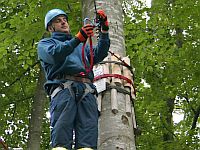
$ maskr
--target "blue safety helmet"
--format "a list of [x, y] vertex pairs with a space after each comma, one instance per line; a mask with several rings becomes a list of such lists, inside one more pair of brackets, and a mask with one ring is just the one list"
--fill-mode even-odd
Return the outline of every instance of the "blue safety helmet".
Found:
[[68, 16], [67, 15], [63, 10], [59, 9], [53, 9], [48, 12], [47, 13], [45, 17], [45, 29], [48, 30], [48, 26], [52, 20], [56, 17], [60, 15], [62, 15], [66, 16], [67, 21], [68, 20]]

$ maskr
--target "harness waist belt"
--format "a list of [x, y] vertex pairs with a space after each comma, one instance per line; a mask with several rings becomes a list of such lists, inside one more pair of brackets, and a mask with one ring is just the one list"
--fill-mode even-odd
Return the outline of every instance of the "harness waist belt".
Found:
[[57, 93], [66, 88], [69, 88], [73, 82], [74, 81], [67, 81], [69, 82], [62, 83], [62, 86], [64, 87], [59, 86], [56, 88], [54, 90], [51, 94], [50, 97], [51, 95], [51, 99], [52, 98], [57, 95]]
[[92, 81], [90, 79], [82, 77], [76, 76], [65, 75], [62, 79], [75, 81], [80, 82], [88, 83], [92, 83]]
[[[57, 95], [57, 93], [64, 89], [68, 88], [69, 89], [71, 94], [72, 94], [71, 87], [71, 86], [73, 82], [74, 81], [68, 81], [64, 83], [62, 83], [62, 86], [59, 86], [56, 88], [54, 90], [51, 94], [50, 97], [51, 95], [51, 99], [52, 98]], [[85, 92], [82, 97], [82, 98], [86, 96], [84, 95], [87, 95], [89, 93], [95, 93], [95, 90], [91, 88], [89, 84], [88, 83], [84, 83], [86, 86]]]

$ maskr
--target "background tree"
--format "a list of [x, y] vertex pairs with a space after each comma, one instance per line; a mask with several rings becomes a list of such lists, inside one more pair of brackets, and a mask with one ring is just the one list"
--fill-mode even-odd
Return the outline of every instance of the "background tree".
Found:
[[[199, 74], [199, 31], [198, 33], [199, 27], [199, 1], [182, 1], [178, 0], [174, 1], [154, 0], [152, 4], [152, 8], [146, 8], [139, 2], [136, 3], [130, 11], [130, 15], [135, 18], [126, 20], [126, 45], [130, 56], [136, 70], [137, 94], [136, 110], [138, 124], [142, 129], [142, 135], [137, 138], [138, 149], [171, 149], [175, 150], [186, 149], [198, 149], [200, 144], [198, 131], [199, 131], [199, 110], [200, 101], [199, 100], [199, 78], [197, 77]], [[172, 123], [172, 114], [176, 112], [181, 112], [184, 116], [183, 120], [178, 123]], [[144, 80], [147, 83], [140, 82]]]
[[[37, 119], [43, 118], [41, 149], [49, 149], [49, 122], [47, 117], [45, 116], [44, 111], [48, 111], [48, 102], [46, 96], [40, 94], [38, 90], [42, 88], [43, 78], [39, 78], [40, 66], [37, 59], [37, 42], [44, 36], [48, 36], [44, 29], [44, 17], [48, 10], [57, 7], [67, 11], [70, 19], [70, 25], [73, 21], [74, 26], [71, 27], [72, 33], [78, 31], [76, 24], [80, 22], [80, 3], [77, 1], [65, 1], [60, 2], [53, 0], [48, 1], [42, 0], [25, 1], [21, 0], [16, 1], [14, 0], [4, 0], [0, 2], [0, 42], [0, 58], [2, 63], [0, 65], [0, 85], [1, 83], [0, 91], [1, 95], [0, 96], [1, 101], [0, 106], [0, 110], [1, 114], [0, 121], [1, 126], [0, 135], [10, 147], [22, 147], [27, 150], [26, 144], [28, 139], [28, 135], [32, 131], [36, 131], [33, 127], [38, 127], [37, 129], [37, 133], [33, 132], [33, 135], [29, 139], [29, 149], [37, 149], [37, 147], [31, 148], [31, 144], [35, 144], [38, 143], [41, 135], [41, 131], [39, 127], [42, 123]], [[46, 106], [41, 106], [46, 103]], [[40, 110], [37, 108], [40, 107]], [[32, 118], [36, 117], [36, 119]], [[33, 140], [37, 139], [37, 141]]]
[[27, 149], [30, 150], [39, 150], [40, 148], [41, 137], [42, 129], [42, 123], [45, 112], [45, 106], [46, 94], [43, 88], [43, 86], [45, 82], [45, 77], [43, 71], [42, 73], [42, 69], [40, 69], [39, 76], [36, 88], [35, 95], [33, 99], [32, 109], [31, 114], [31, 116], [29, 124], [29, 135]]

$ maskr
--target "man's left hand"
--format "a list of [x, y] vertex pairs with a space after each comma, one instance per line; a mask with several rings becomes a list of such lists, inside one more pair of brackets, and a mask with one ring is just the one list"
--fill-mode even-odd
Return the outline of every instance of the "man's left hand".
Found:
[[102, 31], [103, 30], [104, 31], [108, 31], [109, 29], [109, 25], [108, 21], [107, 16], [103, 10], [98, 10], [97, 12], [99, 19]]

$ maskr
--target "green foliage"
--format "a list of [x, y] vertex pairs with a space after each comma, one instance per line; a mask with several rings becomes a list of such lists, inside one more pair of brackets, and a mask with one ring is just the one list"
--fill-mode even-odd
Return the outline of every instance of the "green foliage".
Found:
[[[200, 5], [199, 1], [177, 0], [170, 4], [163, 0], [154, 0], [153, 7], [149, 8], [142, 7], [142, 3], [138, 2], [139, 3], [126, 13], [135, 19], [125, 18], [125, 32], [127, 52], [131, 59], [133, 65], [136, 69], [135, 74], [135, 82], [137, 85], [137, 100], [135, 103], [136, 115], [138, 125], [142, 130], [142, 134], [136, 138], [137, 150], [159, 150], [163, 149], [174, 150], [191, 150], [198, 149], [199, 145], [199, 126], [192, 130], [191, 127], [195, 112], [200, 104], [199, 99], [199, 91], [200, 57], [199, 53], [200, 41], [199, 39], [200, 35]], [[1, 128], [0, 135], [10, 147], [22, 147], [26, 150], [27, 135], [33, 96], [38, 79], [39, 65], [37, 62], [37, 43], [42, 37], [47, 35], [44, 29], [44, 18], [47, 11], [53, 8], [60, 8], [64, 10], [68, 13], [72, 34], [76, 33], [81, 24], [81, 20], [80, 1], [76, 1], [70, 0], [66, 1], [48, 0], [1, 0], [0, 3], [0, 66], [0, 112], [1, 112], [0, 123]], [[184, 119], [176, 124], [170, 124], [166, 119], [169, 115], [169, 108], [166, 103], [171, 99], [174, 100], [174, 111], [181, 110], [184, 114]], [[49, 120], [44, 115], [42, 138], [41, 145], [42, 149], [49, 149]], [[163, 135], [167, 135], [174, 137], [170, 140], [163, 140]], [[141, 81], [143, 78], [150, 86], [146, 87]], [[48, 112], [48, 101], [45, 107]]]
[[[199, 77], [200, 57], [199, 53], [200, 43], [200, 29], [199, 12], [200, 5], [199, 1], [193, 1], [179, 0], [173, 1], [155, 0], [151, 8], [142, 7], [142, 3], [132, 7], [132, 9], [127, 11], [128, 16], [134, 16], [134, 18], [126, 17], [125, 20], [125, 34], [127, 53], [131, 58], [133, 66], [136, 68], [135, 75], [136, 76], [135, 81], [137, 85], [137, 99], [135, 103], [136, 114], [139, 127], [142, 128], [142, 135], [137, 137], [137, 143], [138, 149], [152, 149], [157, 150], [164, 149], [179, 150], [190, 149], [192, 150], [197, 149], [200, 144], [198, 137], [199, 126], [191, 130], [193, 119], [200, 105], [199, 86], [200, 79]], [[176, 124], [171, 123], [167, 121], [167, 117], [171, 117], [168, 110], [172, 108], [174, 112], [181, 110], [184, 114], [184, 120]], [[166, 135], [174, 137], [170, 140], [164, 140], [163, 138]], [[174, 104], [170, 108], [167, 104], [171, 99]], [[148, 88], [141, 81], [142, 79], [146, 81], [149, 86]], [[200, 124], [199, 118], [197, 124]]]
[[[0, 137], [2, 137], [10, 147], [21, 147], [26, 148], [28, 133], [28, 128], [32, 104], [32, 100], [34, 95], [36, 84], [38, 80], [39, 65], [37, 55], [37, 43], [42, 37], [47, 35], [47, 34], [44, 28], [44, 18], [46, 14], [50, 9], [57, 8], [63, 9], [69, 16], [69, 23], [71, 26], [71, 31], [74, 36], [78, 30], [78, 28], [81, 23], [80, 12], [80, 2], [71, 0], [66, 1], [48, 0], [50, 1], [40, 0], [1, 0], [0, 3], [0, 74], [0, 113], [1, 111], [0, 124], [1, 128], [0, 133]], [[49, 149], [49, 126], [48, 120], [45, 115], [44, 117], [42, 149]], [[48, 104], [46, 106], [48, 109]]]

